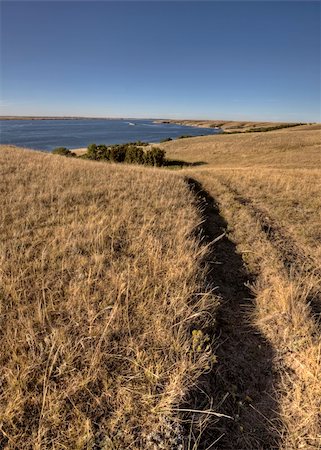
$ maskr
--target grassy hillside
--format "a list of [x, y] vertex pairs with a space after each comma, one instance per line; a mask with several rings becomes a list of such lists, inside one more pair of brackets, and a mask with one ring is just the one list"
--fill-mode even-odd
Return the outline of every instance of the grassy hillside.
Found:
[[[283, 172], [282, 176], [266, 169], [250, 170], [219, 170], [211, 169], [193, 174], [217, 204], [226, 224], [227, 236], [235, 243], [237, 253], [241, 256], [249, 275], [251, 290], [247, 292], [224, 296], [226, 303], [217, 311], [218, 319], [216, 334], [220, 337], [221, 346], [217, 350], [218, 364], [215, 368], [217, 378], [224, 377], [224, 388], [217, 393], [216, 404], [221, 404], [221, 412], [238, 418], [240, 430], [228, 433], [221, 440], [222, 449], [234, 449], [232, 442], [238, 442], [237, 448], [319, 449], [321, 444], [319, 415], [321, 403], [321, 350], [320, 327], [321, 295], [320, 209], [321, 187], [319, 181], [321, 171], [314, 170], [311, 175], [301, 170], [297, 174]], [[230, 288], [237, 287], [237, 266], [229, 282]], [[265, 421], [264, 434], [257, 426]], [[235, 331], [235, 326], [242, 324], [243, 331]], [[257, 336], [261, 336], [262, 342], [257, 343]], [[262, 350], [257, 355], [257, 346]]]
[[205, 249], [201, 247], [194, 233], [200, 217], [185, 181], [168, 172], [74, 160], [53, 155], [2, 147], [0, 152], [1, 184], [0, 258], [1, 314], [1, 400], [0, 419], [2, 434], [1, 448], [16, 449], [152, 448], [158, 440], [169, 448], [179, 448], [182, 432], [173, 408], [178, 408], [183, 397], [201, 373], [212, 365], [210, 349], [200, 330], [210, 326], [217, 299], [204, 288], [205, 270], [200, 265]]
[[[321, 158], [320, 131], [312, 129], [271, 132], [258, 135], [241, 135], [209, 137], [165, 144], [170, 156], [191, 161], [201, 160], [209, 164], [184, 172], [198, 181], [206, 193], [208, 205], [214, 204], [224, 221], [222, 227], [234, 244], [247, 270], [251, 285], [250, 293], [228, 294], [221, 290], [225, 302], [217, 312], [217, 333], [221, 343], [217, 350], [218, 364], [214, 371], [217, 384], [224, 378], [223, 387], [216, 391], [209, 391], [224, 414], [237, 416], [241, 429], [224, 433], [219, 449], [248, 448], [317, 449], [321, 447], [321, 430], [319, 416], [321, 404], [321, 344], [320, 333], [321, 291]], [[235, 277], [228, 280], [229, 289], [240, 287], [237, 278], [241, 265], [231, 270]], [[214, 272], [214, 282], [223, 285], [220, 275]], [[232, 326], [245, 323], [243, 333]], [[225, 418], [221, 431], [231, 428]], [[262, 349], [261, 356], [255, 351], [258, 346]], [[257, 425], [265, 421], [264, 431]], [[258, 335], [262, 337], [262, 343], [256, 341]], [[212, 226], [211, 213], [209, 209], [208, 217]], [[225, 271], [232, 265], [228, 260]]]
[[88, 161], [5, 147], [0, 149], [1, 191], [0, 248], [1, 268], [0, 275], [2, 366], [0, 421], [3, 437], [1, 443], [8, 449], [81, 449], [252, 450], [315, 450], [321, 448], [320, 410], [321, 406], [321, 318], [321, 163], [320, 130], [314, 125], [261, 133], [222, 135], [181, 139], [161, 144], [169, 158], [202, 164], [175, 171]]
[[195, 126], [201, 128], [219, 128], [227, 132], [235, 132], [262, 131], [267, 131], [273, 128], [282, 128], [295, 127], [301, 124], [296, 123], [278, 122], [261, 122], [239, 121], [213, 120], [170, 120], [166, 119], [164, 120], [155, 120], [155, 123], [171, 123], [183, 125], [188, 126]]
[[321, 163], [320, 144], [320, 137], [321, 131], [311, 126], [311, 130], [293, 128], [265, 133], [255, 133], [232, 135], [225, 134], [219, 135], [189, 138], [162, 143], [161, 147], [165, 149], [167, 153], [167, 157], [175, 159], [182, 159], [189, 162], [203, 162], [207, 166], [212, 166], [225, 168], [236, 167], [255, 167], [260, 166], [278, 168], [282, 167], [293, 168], [309, 168], [320, 167]]

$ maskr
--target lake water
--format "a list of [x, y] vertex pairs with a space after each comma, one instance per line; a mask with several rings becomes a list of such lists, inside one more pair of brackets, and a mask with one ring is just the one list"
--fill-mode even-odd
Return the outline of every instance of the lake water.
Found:
[[85, 147], [92, 143], [101, 144], [109, 144], [131, 142], [139, 140], [146, 142], [158, 142], [167, 137], [176, 138], [182, 135], [190, 135], [195, 136], [213, 134], [217, 134], [219, 130], [208, 128], [201, 128], [177, 125], [175, 124], [156, 124], [151, 120], [139, 120], [135, 119], [121, 120], [98, 120], [94, 119], [88, 120], [73, 120], [0, 120], [0, 144], [7, 144], [36, 149], [50, 151], [56, 147], [62, 146], [71, 149]]

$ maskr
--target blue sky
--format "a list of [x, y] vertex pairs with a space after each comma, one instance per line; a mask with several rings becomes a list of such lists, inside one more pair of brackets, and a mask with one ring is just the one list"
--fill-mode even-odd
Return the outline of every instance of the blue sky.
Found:
[[119, 117], [153, 117], [311, 121], [321, 121], [320, 112], [320, 2], [306, 1], [227, 1], [130, 2], [116, 1], [50, 1], [2, 1], [1, 54], [1, 113], [7, 115], [69, 115]]

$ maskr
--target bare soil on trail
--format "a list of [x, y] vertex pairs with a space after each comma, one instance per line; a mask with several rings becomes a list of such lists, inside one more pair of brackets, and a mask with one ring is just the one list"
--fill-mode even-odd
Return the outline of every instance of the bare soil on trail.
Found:
[[[278, 406], [274, 395], [277, 378], [273, 363], [275, 355], [272, 347], [251, 321], [251, 313], [254, 307], [254, 297], [248, 285], [254, 281], [253, 275], [247, 272], [243, 261], [234, 244], [227, 236], [227, 224], [220, 212], [215, 199], [210, 196], [195, 179], [188, 178], [187, 182], [195, 197], [195, 201], [203, 213], [204, 220], [198, 232], [211, 249], [206, 262], [210, 267], [207, 282], [221, 298], [221, 304], [218, 311], [215, 334], [217, 347], [215, 353], [218, 359], [211, 372], [203, 376], [197, 391], [189, 404], [190, 408], [203, 410], [209, 407], [207, 399], [212, 398], [215, 405], [219, 405], [218, 413], [224, 414], [231, 417], [221, 417], [217, 420], [211, 420], [198, 442], [198, 449], [214, 448], [227, 449], [271, 449], [278, 448], [279, 435], [278, 431], [282, 428], [278, 413]], [[217, 439], [217, 444], [211, 446]]]

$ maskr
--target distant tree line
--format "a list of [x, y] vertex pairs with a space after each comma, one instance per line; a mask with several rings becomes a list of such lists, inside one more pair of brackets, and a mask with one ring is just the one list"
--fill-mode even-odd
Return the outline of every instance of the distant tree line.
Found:
[[[123, 144], [116, 144], [108, 146], [103, 144], [98, 145], [96, 144], [90, 144], [87, 149], [87, 152], [78, 158], [100, 161], [107, 161], [119, 163], [140, 164], [161, 167], [166, 163], [164, 150], [158, 147], [153, 147], [144, 150], [144, 147], [148, 146], [149, 144], [140, 141]], [[77, 155], [65, 147], [59, 147], [52, 151], [56, 154], [69, 157], [76, 157]]]
[[291, 123], [289, 124], [283, 124], [265, 127], [259, 127], [250, 129], [245, 131], [246, 132], [263, 132], [272, 131], [285, 128], [289, 128], [298, 126], [303, 125], [305, 124], [301, 123]]
[[225, 132], [224, 130], [222, 134], [234, 134], [249, 133], [262, 132], [266, 132], [273, 131], [286, 128], [295, 127], [302, 125], [306, 125], [303, 123], [292, 123], [288, 124], [284, 124], [261, 127], [251, 128], [243, 131], [241, 130], [231, 131]]

